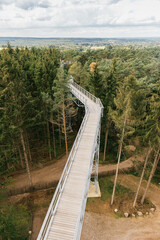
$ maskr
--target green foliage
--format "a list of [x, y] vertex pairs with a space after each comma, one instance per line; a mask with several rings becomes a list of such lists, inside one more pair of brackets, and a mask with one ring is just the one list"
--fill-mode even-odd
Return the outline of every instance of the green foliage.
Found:
[[96, 64], [93, 72], [91, 72], [90, 77], [90, 90], [95, 96], [99, 98], [102, 97], [103, 88], [102, 85], [102, 77], [99, 70], [97, 62]]
[[[109, 177], [101, 177], [103, 178], [99, 178], [99, 182], [102, 196], [101, 199], [103, 201], [105, 201], [111, 198], [112, 193], [113, 189], [113, 181], [111, 181]], [[124, 195], [130, 194], [133, 192], [130, 189], [123, 186], [119, 184], [117, 184], [116, 190], [115, 197], [118, 197], [120, 199], [124, 198]]]
[[31, 220], [27, 208], [21, 205], [17, 206], [19, 207], [15, 207], [12, 205], [10, 205], [0, 210], [1, 211], [0, 218], [0, 235], [2, 239], [3, 240], [9, 240], [7, 239], [16, 240], [14, 239], [20, 240], [24, 239], [22, 240], [28, 239], [29, 233], [28, 233], [30, 229], [31, 225], [30, 220]]
[[[44, 129], [50, 116], [53, 106], [49, 105], [45, 101], [43, 96], [47, 95], [49, 99], [53, 99], [53, 90], [52, 88], [54, 80], [57, 74], [57, 69], [59, 66], [59, 62], [60, 52], [54, 49], [40, 49], [32, 48], [30, 51], [28, 48], [22, 49], [17, 48], [13, 50], [9, 44], [7, 49], [0, 50], [0, 77], [1, 81], [0, 84], [0, 172], [5, 173], [14, 170], [24, 164], [20, 163], [20, 154], [23, 159], [23, 151], [20, 138], [20, 129], [24, 131], [26, 148], [30, 147], [34, 149], [35, 147], [34, 143], [41, 141], [42, 144], [46, 145], [47, 133], [44, 135]], [[57, 130], [55, 126], [55, 138], [58, 138], [56, 132]], [[28, 147], [27, 138], [30, 146]], [[27, 149], [28, 153], [29, 155], [29, 149]], [[52, 136], [52, 129], [51, 134]]]
[[65, 100], [67, 100], [67, 95], [69, 91], [68, 85], [69, 81], [69, 78], [68, 78], [66, 73], [64, 71], [62, 67], [61, 66], [58, 70], [56, 78], [54, 82], [53, 88], [52, 88], [54, 92], [54, 109], [62, 108], [63, 102]]
[[[105, 135], [108, 129], [109, 136], [108, 141], [113, 137], [117, 143], [116, 136], [120, 137], [121, 130], [123, 125], [124, 116], [127, 108], [127, 121], [125, 137], [126, 142], [131, 141], [131, 138], [137, 137], [144, 146], [150, 145], [155, 146], [159, 144], [159, 112], [158, 105], [160, 101], [159, 99], [160, 84], [159, 80], [160, 66], [159, 62], [160, 58], [160, 47], [150, 48], [136, 48], [132, 46], [130, 47], [119, 47], [107, 48], [103, 50], [91, 50], [78, 54], [73, 61], [73, 66], [80, 66], [74, 72], [77, 80], [81, 85], [101, 99], [104, 106], [104, 116], [102, 120], [101, 150], [103, 151]], [[93, 73], [90, 73], [90, 64], [94, 62], [98, 63]], [[108, 142], [106, 152], [109, 156], [113, 146], [110, 146], [108, 151]], [[84, 79], [82, 79], [82, 73], [85, 75]]]
[[[39, 142], [39, 146], [44, 145], [43, 149], [47, 149], [46, 145], [49, 139], [51, 143], [51, 153], [54, 154], [53, 145], [53, 139], [55, 137], [56, 149], [59, 150], [59, 126], [55, 124], [53, 134], [50, 120], [56, 123], [59, 116], [59, 123], [63, 126], [63, 121], [59, 113], [63, 92], [67, 93], [66, 83], [68, 83], [67, 72], [61, 72], [60, 65], [60, 58], [61, 56], [67, 64], [66, 70], [70, 67], [69, 71], [73, 76], [76, 82], [100, 98], [104, 106], [104, 116], [102, 120], [101, 149], [103, 151], [106, 129], [109, 133], [106, 152], [110, 157], [106, 156], [106, 159], [110, 159], [112, 150], [116, 153], [126, 108], [128, 106], [128, 114], [125, 141], [128, 142], [133, 137], [137, 137], [144, 146], [151, 145], [155, 148], [159, 143], [159, 115], [160, 69], [160, 47], [148, 48], [143, 48], [130, 46], [108, 47], [102, 50], [89, 50], [82, 52], [72, 49], [60, 51], [53, 48], [45, 49], [29, 48], [19, 49], [20, 48], [13, 49], [8, 44], [8, 48], [0, 50], [0, 155], [0, 172], [6, 173], [20, 168], [20, 156], [18, 146], [20, 146], [20, 150], [23, 158], [23, 153], [19, 136], [19, 128], [23, 129], [24, 134], [28, 136], [31, 153], [36, 154], [36, 143]], [[98, 63], [93, 72], [90, 72], [90, 64], [94, 62]], [[45, 129], [48, 124], [49, 135]], [[68, 100], [64, 104], [69, 107]], [[62, 146], [64, 143], [64, 139], [62, 139]], [[65, 110], [67, 116], [67, 106]]]
[[145, 136], [150, 145], [155, 149], [158, 147], [156, 146], [160, 146], [160, 95], [154, 93], [149, 99], [150, 109], [149, 113], [147, 115], [145, 122], [146, 134]]
[[79, 85], [80, 83], [80, 81], [82, 72], [82, 68], [81, 63], [76, 61], [76, 62], [73, 63], [69, 70], [69, 73], [73, 76], [75, 83], [76, 81]]

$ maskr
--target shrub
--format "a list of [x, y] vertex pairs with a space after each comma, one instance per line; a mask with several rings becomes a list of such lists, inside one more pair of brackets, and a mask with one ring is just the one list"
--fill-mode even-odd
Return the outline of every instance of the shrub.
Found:
[[26, 207], [21, 205], [20, 205], [16, 207], [10, 204], [9, 206], [5, 207], [2, 209], [0, 209], [0, 235], [2, 239], [3, 240], [9, 240], [7, 239], [14, 240], [27, 240], [28, 238], [28, 233], [30, 229], [30, 215], [28, 212]]

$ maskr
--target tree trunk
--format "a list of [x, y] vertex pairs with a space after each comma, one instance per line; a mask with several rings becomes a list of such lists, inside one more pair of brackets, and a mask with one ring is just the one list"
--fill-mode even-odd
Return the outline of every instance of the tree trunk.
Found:
[[[45, 145], [47, 145], [48, 141], [47, 140], [46, 127], [45, 123], [44, 126], [44, 130], [43, 128], [44, 134], [44, 139], [43, 137]], [[46, 120], [46, 119], [45, 118], [45, 120]]]
[[56, 157], [56, 149], [55, 136], [54, 128], [54, 124], [52, 122], [52, 130], [53, 138], [53, 142], [54, 154], [55, 159]]
[[10, 167], [10, 164], [9, 163], [7, 153], [5, 149], [4, 152], [4, 153], [6, 161], [7, 169], [11, 168]]
[[40, 141], [39, 136], [39, 132], [37, 128], [36, 129], [36, 134], [37, 138], [36, 142], [39, 144], [40, 143], [39, 139]]
[[65, 139], [66, 151], [67, 159], [68, 157], [68, 147], [67, 138], [66, 125], [65, 112], [64, 98], [63, 96], [63, 107], [62, 105], [63, 119], [64, 129]]
[[141, 204], [143, 205], [147, 192], [151, 181], [153, 176], [155, 172], [160, 158], [160, 153], [159, 155], [160, 149], [160, 148], [158, 148], [154, 161], [152, 169], [148, 180], [147, 185], [142, 198], [141, 200]]
[[103, 163], [105, 161], [106, 157], [106, 149], [108, 140], [109, 126], [110, 125], [109, 122], [106, 126], [105, 140], [104, 150], [103, 159]]
[[32, 162], [32, 156], [31, 155], [29, 141], [27, 131], [25, 134], [26, 141], [26, 145], [29, 158], [30, 162]]
[[153, 149], [149, 148], [147, 155], [145, 159], [144, 167], [143, 168], [139, 183], [135, 197], [133, 205], [133, 207], [134, 209], [137, 201], [137, 200], [139, 192], [141, 185], [144, 175], [148, 160], [149, 157], [152, 150]]
[[119, 166], [120, 161], [121, 157], [122, 148], [124, 136], [126, 123], [127, 115], [127, 111], [125, 114], [123, 126], [122, 134], [119, 147], [118, 160], [116, 168], [116, 173], [114, 183], [113, 191], [111, 201], [111, 205], [113, 204], [114, 200], [115, 190], [117, 181]]
[[23, 131], [20, 127], [20, 135], [21, 143], [23, 148], [24, 156], [26, 164], [27, 172], [29, 180], [30, 186], [32, 186], [32, 180], [29, 167], [27, 153], [24, 140]]
[[49, 125], [48, 120], [47, 123], [47, 134], [48, 142], [49, 154], [50, 162], [52, 160], [51, 151], [51, 143], [50, 138]]
[[59, 114], [59, 110], [58, 112], [58, 121], [59, 125], [58, 123], [59, 129], [59, 141], [60, 149], [62, 145], [61, 142], [61, 134], [60, 123]]
[[16, 156], [16, 160], [17, 159], [19, 158], [18, 153], [18, 149], [16, 148], [18, 148], [15, 140], [13, 140], [13, 148], [15, 152]]
[[19, 155], [20, 159], [21, 167], [24, 168], [24, 164], [22, 155], [20, 147], [18, 146]]

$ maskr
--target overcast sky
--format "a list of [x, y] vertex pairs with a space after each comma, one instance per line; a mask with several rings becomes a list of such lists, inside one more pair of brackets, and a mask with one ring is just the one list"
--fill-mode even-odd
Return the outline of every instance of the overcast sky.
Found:
[[16, 37], [20, 36], [23, 37], [107, 37], [160, 37], [160, 0], [0, 0], [0, 37], [11, 36]]

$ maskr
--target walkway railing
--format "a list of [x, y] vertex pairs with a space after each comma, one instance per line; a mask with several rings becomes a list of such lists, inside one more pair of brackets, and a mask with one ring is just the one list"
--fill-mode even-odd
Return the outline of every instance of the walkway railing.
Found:
[[[97, 124], [95, 137], [94, 139], [94, 143], [92, 149], [90, 161], [90, 165], [88, 171], [88, 175], [86, 177], [86, 182], [84, 191], [83, 195], [83, 199], [81, 207], [81, 212], [80, 210], [79, 216], [77, 220], [77, 222], [75, 234], [74, 240], [79, 240], [81, 236], [81, 231], [83, 223], [83, 221], [85, 210], [87, 198], [89, 186], [91, 174], [92, 172], [92, 168], [94, 159], [95, 151], [97, 144], [98, 136], [100, 133], [101, 117], [102, 112], [99, 115], [98, 124]], [[102, 110], [103, 112], [103, 104], [102, 107], [101, 112]]]
[[[78, 92], [80, 91], [90, 99], [96, 103], [101, 107], [101, 115], [103, 111], [103, 106], [100, 100], [84, 89], [77, 84], [72, 80], [72, 81], [69, 85], [70, 88], [72, 93], [82, 101], [85, 106], [85, 115], [82, 122], [79, 130], [71, 150], [67, 161], [60, 179], [53, 197], [48, 210], [45, 218], [38, 236], [37, 240], [42, 240], [46, 239], [55, 214], [66, 182], [76, 153], [86, 124], [88, 118], [89, 112], [87, 105], [85, 103], [85, 98]], [[84, 193], [84, 200], [81, 207], [82, 211], [79, 214], [75, 235], [75, 240], [80, 239], [81, 228], [82, 226], [82, 221], [85, 209], [88, 187], [89, 187], [89, 183], [88, 178], [89, 178], [91, 174], [92, 160], [90, 166], [88, 170], [88, 175], [86, 179], [86, 185]], [[94, 142], [94, 146], [92, 150], [91, 158], [94, 158], [94, 152], [99, 125], [97, 126], [96, 134]], [[99, 123], [100, 125], [100, 116], [99, 118]]]
[[99, 104], [100, 108], [101, 106], [101, 113], [103, 117], [103, 108], [104, 108], [102, 103], [100, 99], [98, 98], [97, 98], [89, 92], [83, 88], [75, 82], [74, 83], [73, 79], [71, 79], [72, 83], [71, 84], [76, 87], [76, 88], [90, 99], [96, 103]]

